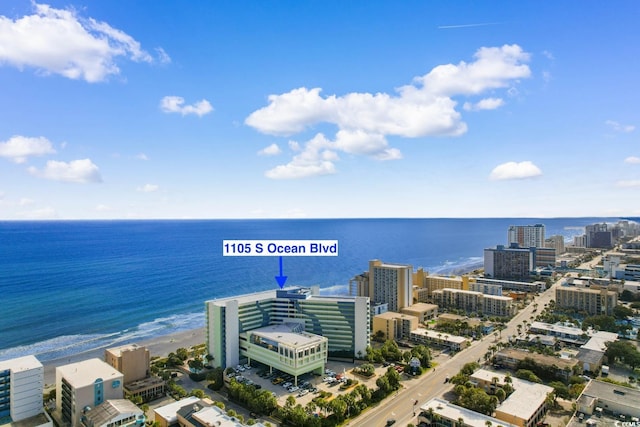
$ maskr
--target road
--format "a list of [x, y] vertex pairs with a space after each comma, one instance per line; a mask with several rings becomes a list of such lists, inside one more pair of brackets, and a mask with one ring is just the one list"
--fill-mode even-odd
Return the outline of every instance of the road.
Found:
[[[561, 278], [518, 313], [505, 325], [505, 329], [500, 332], [497, 340], [491, 335], [485, 337], [480, 341], [473, 342], [471, 346], [442, 363], [421, 378], [402, 381], [403, 388], [395, 396], [388, 398], [377, 407], [366, 411], [358, 417], [346, 424], [353, 427], [372, 427], [385, 426], [387, 419], [394, 418], [397, 426], [405, 426], [410, 423], [417, 425], [417, 417], [420, 406], [435, 397], [441, 397], [453, 388], [452, 384], [444, 383], [446, 376], [450, 378], [457, 374], [466, 363], [484, 361], [484, 356], [497, 341], [507, 341], [512, 336], [518, 334], [517, 325], [523, 325], [523, 320], [530, 324], [538, 313], [555, 297], [555, 288], [560, 285]], [[587, 269], [600, 262], [600, 255], [581, 265], [580, 268]], [[415, 399], [419, 403], [414, 406]], [[533, 308], [537, 302], [537, 309]]]

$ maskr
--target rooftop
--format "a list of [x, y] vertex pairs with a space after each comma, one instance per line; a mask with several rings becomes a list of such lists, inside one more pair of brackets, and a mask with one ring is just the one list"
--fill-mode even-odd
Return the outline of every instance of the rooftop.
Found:
[[167, 420], [169, 424], [175, 423], [177, 419], [176, 413], [183, 407], [187, 405], [192, 405], [200, 401], [200, 399], [194, 396], [191, 396], [161, 407], [159, 407], [154, 409], [155, 414], [160, 416], [166, 420]]
[[444, 341], [461, 344], [468, 340], [466, 338], [454, 335], [444, 333], [428, 329], [418, 328], [419, 329], [412, 330], [411, 333], [412, 334], [420, 335], [428, 337], [432, 339], [444, 340]]
[[613, 401], [626, 406], [637, 407], [640, 400], [640, 390], [626, 387], [602, 381], [591, 380], [583, 392], [582, 396], [594, 397], [600, 400]]
[[100, 426], [108, 423], [115, 418], [121, 415], [130, 415], [143, 416], [143, 411], [130, 401], [126, 399], [115, 399], [111, 400], [108, 400], [87, 412], [85, 416], [86, 416], [90, 424], [94, 426]]
[[431, 409], [437, 414], [447, 419], [455, 421], [461, 418], [464, 420], [465, 425], [473, 427], [486, 427], [488, 420], [494, 427], [516, 427], [513, 425], [489, 416], [455, 405], [441, 399], [435, 398], [430, 400], [421, 406], [420, 409], [425, 412]]
[[56, 370], [56, 377], [60, 374], [71, 385], [76, 388], [93, 385], [97, 378], [101, 378], [105, 381], [118, 378], [122, 379], [124, 375], [105, 362], [97, 358], [93, 358], [82, 361], [57, 367]]
[[140, 349], [145, 349], [145, 347], [144, 346], [140, 346], [134, 343], [125, 345], [119, 347], [109, 348], [104, 351], [106, 351], [112, 354], [117, 357], [120, 357], [122, 354], [122, 352], [139, 350]]
[[248, 334], [260, 336], [273, 341], [295, 347], [302, 347], [314, 344], [318, 344], [327, 340], [325, 337], [302, 331], [298, 332], [294, 331], [299, 328], [300, 323], [282, 323], [280, 324], [267, 326], [262, 328], [255, 329], [247, 332]]
[[34, 369], [43, 368], [42, 364], [34, 355], [26, 356], [3, 361], [0, 361], [0, 370], [10, 370], [13, 372], [19, 372], [26, 371]]
[[[514, 392], [495, 409], [506, 414], [513, 414], [524, 419], [530, 419], [545, 401], [548, 394], [553, 392], [553, 388], [548, 386], [527, 381], [512, 377], [512, 384]], [[470, 376], [471, 380], [475, 379], [490, 383], [493, 378], [498, 378], [498, 383], [503, 384], [506, 376], [504, 374], [483, 369], [479, 369]]]
[[552, 366], [554, 365], [561, 369], [567, 368], [571, 368], [577, 364], [579, 360], [562, 358], [553, 356], [511, 348], [506, 348], [499, 351], [498, 355], [515, 359], [516, 360], [523, 360], [526, 358], [530, 358], [540, 365], [547, 366]]

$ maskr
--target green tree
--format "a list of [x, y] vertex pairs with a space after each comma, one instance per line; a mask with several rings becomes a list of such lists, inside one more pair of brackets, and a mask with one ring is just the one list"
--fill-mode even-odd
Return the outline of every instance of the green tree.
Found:
[[176, 350], [176, 354], [183, 362], [186, 361], [189, 357], [189, 351], [185, 348], [179, 348]]

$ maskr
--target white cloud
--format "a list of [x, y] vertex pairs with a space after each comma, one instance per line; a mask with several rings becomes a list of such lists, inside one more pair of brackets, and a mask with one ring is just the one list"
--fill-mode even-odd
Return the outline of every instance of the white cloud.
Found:
[[630, 164], [640, 164], [640, 157], [630, 156], [625, 159], [624, 162]]
[[[4, 46], [0, 51], [0, 63], [6, 63], [21, 69], [25, 67], [32, 67], [44, 74], [58, 74], [71, 79], [81, 79], [91, 82], [104, 81], [109, 75], [117, 75], [120, 71], [115, 61], [119, 56], [136, 62], [153, 62], [151, 55], [142, 49], [139, 42], [124, 32], [92, 18], [83, 18], [72, 9], [56, 9], [47, 5], [34, 3], [35, 13], [15, 20], [0, 15], [0, 45]], [[161, 50], [160, 60], [166, 62], [169, 56]]]
[[266, 147], [258, 152], [259, 155], [268, 156], [272, 156], [277, 155], [281, 153], [281, 150], [277, 144], [274, 143]]
[[140, 153], [136, 155], [136, 159], [145, 161], [149, 160], [148, 156], [144, 153]]
[[325, 138], [323, 134], [318, 134], [311, 140], [306, 143], [304, 149], [298, 154], [286, 165], [280, 165], [264, 173], [268, 178], [277, 179], [294, 179], [320, 175], [335, 174], [335, 166], [333, 162], [338, 159], [334, 151], [331, 151], [332, 143]]
[[18, 135], [11, 137], [7, 142], [0, 142], [0, 157], [4, 157], [16, 163], [22, 163], [26, 162], [27, 158], [31, 156], [41, 156], [47, 154], [52, 154], [56, 152], [49, 140], [43, 137], [27, 137]]
[[640, 188], [640, 180], [624, 180], [623, 181], [619, 181], [615, 184], [619, 187], [626, 188]]
[[494, 110], [504, 105], [504, 100], [500, 98], [485, 98], [474, 104], [466, 101], [463, 105], [463, 109], [467, 111]]
[[530, 161], [525, 161], [521, 162], [509, 162], [499, 165], [492, 170], [489, 179], [494, 180], [512, 180], [534, 178], [542, 175], [542, 171], [534, 164]]
[[89, 159], [83, 159], [69, 162], [55, 161], [48, 161], [44, 169], [40, 170], [32, 166], [28, 170], [32, 175], [51, 180], [57, 181], [81, 183], [103, 182], [98, 167]]
[[550, 60], [554, 60], [555, 59], [554, 55], [549, 51], [546, 50], [542, 51], [543, 56]]
[[163, 48], [159, 47], [155, 48], [158, 57], [158, 61], [163, 64], [167, 64], [172, 62], [170, 57]]
[[[398, 88], [395, 95], [383, 93], [348, 93], [342, 96], [321, 96], [321, 89], [301, 87], [279, 95], [269, 95], [268, 105], [255, 111], [246, 118], [245, 123], [263, 133], [284, 136], [300, 133], [320, 123], [328, 123], [336, 125], [338, 129], [330, 149], [385, 160], [402, 158], [399, 150], [388, 146], [387, 136], [397, 136], [411, 138], [437, 136], [460, 136], [468, 130], [456, 108], [457, 102], [452, 97], [477, 95], [490, 90], [508, 88], [519, 79], [529, 77], [531, 73], [526, 63], [531, 56], [516, 45], [505, 45], [491, 48], [483, 47], [475, 53], [473, 62], [437, 66], [428, 73], [414, 79], [412, 83]], [[312, 146], [303, 148], [304, 162], [299, 154], [288, 164], [279, 166], [266, 173], [270, 177], [299, 177], [335, 172], [335, 167], [321, 162], [316, 149]], [[492, 109], [500, 107], [504, 102], [499, 98], [486, 98], [474, 105], [468, 104], [471, 109]]]
[[191, 105], [184, 105], [184, 98], [177, 96], [165, 96], [160, 103], [161, 110], [166, 113], [178, 113], [184, 115], [193, 114], [200, 117], [213, 111], [213, 107], [208, 101], [204, 99]]
[[112, 210], [113, 209], [109, 206], [104, 204], [100, 204], [95, 207], [95, 211], [100, 212], [107, 212]]
[[151, 192], [155, 192], [159, 190], [159, 186], [154, 184], [145, 184], [145, 185], [137, 187], [137, 191], [142, 192], [147, 192], [147, 193]]
[[34, 200], [33, 200], [29, 198], [21, 198], [19, 201], [19, 205], [22, 206], [26, 206], [31, 205], [35, 203]]
[[634, 131], [636, 126], [632, 125], [624, 125], [616, 121], [610, 120], [608, 120], [604, 123], [609, 126], [613, 131], [623, 133], [629, 133]]
[[290, 140], [288, 143], [289, 148], [293, 151], [298, 151], [300, 150], [300, 146], [298, 142], [293, 140]]

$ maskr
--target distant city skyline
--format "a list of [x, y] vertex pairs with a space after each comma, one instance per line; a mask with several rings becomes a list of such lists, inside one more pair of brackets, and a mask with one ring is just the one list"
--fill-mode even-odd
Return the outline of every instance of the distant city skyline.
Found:
[[640, 217], [640, 152], [635, 90], [640, 78], [636, 2], [543, 3], [531, 1], [486, 3], [372, 2], [238, 2], [226, 3], [190, 2], [95, 2], [16, 0], [0, 3], [0, 113], [0, 220], [47, 219], [474, 217]]

